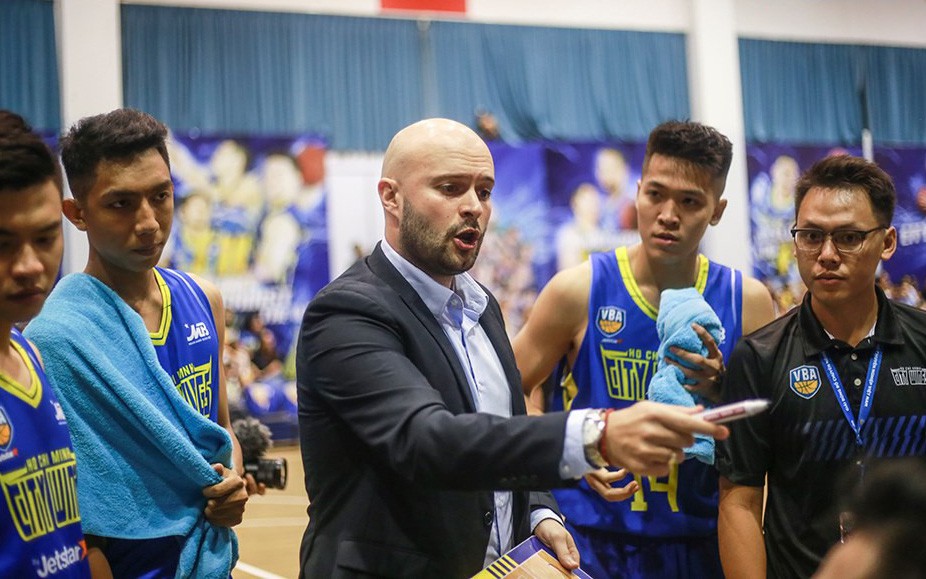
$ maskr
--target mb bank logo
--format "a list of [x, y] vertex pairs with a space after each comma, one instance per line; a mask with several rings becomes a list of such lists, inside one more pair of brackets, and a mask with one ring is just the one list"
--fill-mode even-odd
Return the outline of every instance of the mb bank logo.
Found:
[[197, 343], [210, 337], [210, 332], [205, 322], [198, 322], [190, 326], [184, 324], [189, 328], [189, 333], [186, 339], [189, 344]]

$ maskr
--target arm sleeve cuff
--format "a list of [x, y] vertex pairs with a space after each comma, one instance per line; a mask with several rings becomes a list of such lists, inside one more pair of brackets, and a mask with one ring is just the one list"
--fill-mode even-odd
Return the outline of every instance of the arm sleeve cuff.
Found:
[[552, 510], [544, 507], [536, 509], [531, 512], [531, 519], [530, 521], [532, 534], [534, 530], [540, 522], [546, 519], [552, 519], [562, 525], [563, 523], [562, 519]]
[[567, 419], [565, 434], [563, 455], [560, 460], [559, 469], [560, 476], [565, 480], [577, 480], [587, 473], [595, 470], [586, 459], [583, 445], [582, 428], [586, 415], [594, 409], [580, 409], [582, 410], [571, 411]]

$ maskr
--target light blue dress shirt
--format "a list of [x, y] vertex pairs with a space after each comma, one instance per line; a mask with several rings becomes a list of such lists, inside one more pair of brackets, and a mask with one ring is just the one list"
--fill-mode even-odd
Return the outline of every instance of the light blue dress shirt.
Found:
[[[381, 246], [386, 257], [415, 290], [443, 329], [453, 347], [464, 370], [477, 411], [511, 418], [511, 392], [498, 355], [479, 321], [488, 304], [488, 296], [468, 273], [458, 274], [453, 281], [454, 291], [440, 284], [396, 252], [384, 239]], [[485, 560], [487, 565], [512, 548], [512, 492], [498, 490], [494, 493], [495, 515]], [[570, 412], [567, 422], [564, 454], [560, 462], [560, 474], [564, 479], [578, 478], [592, 469], [585, 460], [580, 431], [587, 410]], [[537, 509], [531, 513], [531, 529], [546, 518], [560, 519], [550, 509]]]

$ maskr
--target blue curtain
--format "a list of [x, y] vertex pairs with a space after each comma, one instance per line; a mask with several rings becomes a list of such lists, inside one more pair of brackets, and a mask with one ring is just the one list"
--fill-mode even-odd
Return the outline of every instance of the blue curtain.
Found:
[[645, 139], [653, 126], [666, 119], [689, 117], [689, 104], [684, 35], [649, 33], [433, 22], [430, 28], [429, 38], [436, 68], [438, 101], [442, 114], [464, 121], [472, 120], [475, 109], [482, 108], [491, 111], [498, 119], [503, 137], [510, 140], [560, 139], [564, 140]]
[[862, 78], [861, 53], [859, 47], [842, 45], [797, 43], [741, 39], [739, 45], [746, 140], [754, 142], [857, 144], [863, 127], [862, 102]]
[[59, 89], [53, 3], [49, 0], [5, 0], [0, 3], [0, 108], [8, 109], [22, 115], [35, 129], [58, 133], [60, 125]]
[[503, 136], [514, 141], [544, 139], [644, 139], [653, 125], [668, 118], [683, 118], [689, 115], [684, 35], [561, 29], [382, 19], [123, 5], [122, 21], [125, 104], [149, 111], [179, 131], [195, 130], [263, 134], [309, 132], [326, 137], [332, 149], [382, 150], [398, 128], [425, 116], [445, 116], [471, 124], [477, 107], [488, 109], [500, 119]]
[[895, 145], [926, 145], [926, 49], [875, 47], [866, 47], [866, 82], [871, 132], [876, 143]]
[[926, 50], [855, 45], [799, 43], [742, 39], [739, 42], [746, 138], [753, 142], [858, 145], [863, 127], [871, 129], [876, 144], [926, 144]]
[[123, 73], [126, 105], [146, 110], [179, 131], [236, 132], [255, 134], [316, 133], [326, 138], [332, 149], [383, 149], [397, 129], [421, 117], [423, 91], [419, 71], [420, 45], [414, 21], [123, 5], [122, 9]]

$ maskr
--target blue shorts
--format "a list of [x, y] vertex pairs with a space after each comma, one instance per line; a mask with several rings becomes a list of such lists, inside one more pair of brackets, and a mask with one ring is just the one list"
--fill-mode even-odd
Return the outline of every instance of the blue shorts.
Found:
[[182, 536], [169, 536], [168, 537], [136, 540], [128, 539], [108, 538], [103, 552], [110, 564], [114, 578], [151, 579], [161, 579], [174, 577], [178, 566], [181, 552], [184, 544]]
[[614, 533], [583, 527], [572, 526], [567, 521], [566, 526], [576, 543], [581, 559], [581, 568], [595, 579], [720, 579], [724, 577], [720, 561], [717, 534], [704, 537], [676, 538], [641, 537]]

